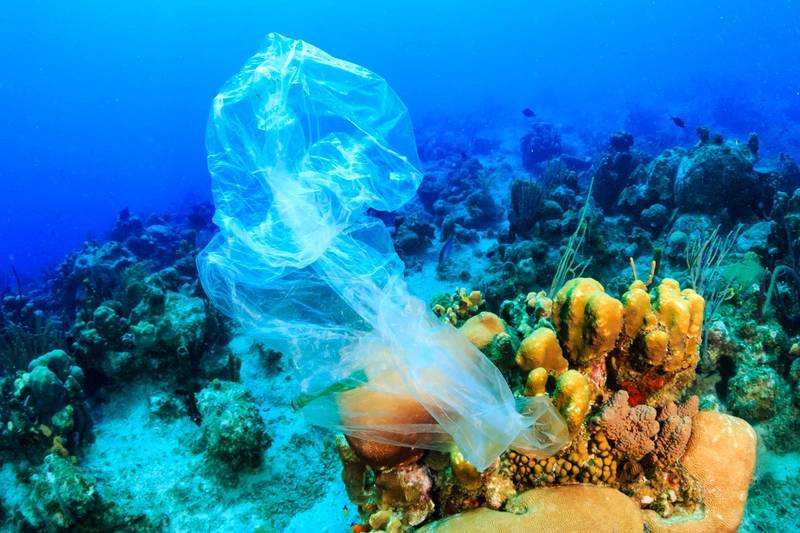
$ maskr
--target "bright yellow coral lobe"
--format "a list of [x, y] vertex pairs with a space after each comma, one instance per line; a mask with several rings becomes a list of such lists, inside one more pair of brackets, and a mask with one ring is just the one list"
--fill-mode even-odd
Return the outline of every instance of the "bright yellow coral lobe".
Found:
[[643, 282], [639, 281], [635, 281], [624, 295], [622, 299], [624, 308], [624, 334], [629, 338], [633, 338], [643, 325], [648, 314], [652, 312], [650, 296]]
[[506, 333], [506, 329], [505, 324], [502, 319], [493, 313], [489, 312], [482, 312], [477, 315], [469, 319], [461, 326], [460, 331], [473, 345], [482, 350], [489, 346], [496, 335]]
[[696, 360], [699, 350], [703, 320], [704, 306], [704, 299], [691, 289], [680, 290], [678, 282], [672, 279], [664, 279], [657, 289], [657, 295], [655, 304], [659, 321], [666, 329], [668, 333], [668, 344], [669, 356], [664, 364], [664, 371], [673, 371], [679, 369]]
[[577, 431], [581, 426], [590, 406], [591, 394], [591, 386], [586, 377], [581, 373], [575, 370], [568, 370], [559, 377], [556, 383], [556, 388], [554, 394], [554, 402], [556, 407], [567, 422], [568, 427], [571, 433]]
[[455, 446], [450, 453], [450, 462], [454, 476], [461, 486], [468, 490], [476, 490], [480, 488], [481, 484], [481, 474], [470, 462], [466, 460], [461, 452]]
[[555, 295], [553, 319], [570, 362], [581, 368], [585, 368], [594, 362], [603, 358], [614, 346], [623, 326], [623, 306], [621, 302], [605, 293], [603, 286], [592, 278], [576, 278], [567, 282]]
[[523, 340], [516, 354], [516, 364], [524, 371], [528, 371], [542, 367], [558, 376], [568, 368], [568, 361], [564, 358], [555, 332], [547, 327], [542, 327], [535, 330]]
[[527, 377], [524, 391], [524, 395], [530, 397], [542, 395], [546, 393], [546, 386], [548, 377], [548, 373], [545, 368], [539, 367], [530, 371]]

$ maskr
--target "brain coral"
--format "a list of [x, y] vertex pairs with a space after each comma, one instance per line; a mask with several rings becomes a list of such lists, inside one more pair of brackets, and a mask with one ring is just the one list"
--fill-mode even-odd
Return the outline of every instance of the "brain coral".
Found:
[[701, 412], [696, 415], [688, 449], [681, 462], [692, 476], [701, 482], [704, 490], [704, 508], [696, 516], [688, 517], [682, 516], [666, 519], [651, 511], [645, 511], [646, 522], [653, 533], [721, 533], [737, 531], [745, 508], [749, 486], [753, 476], [756, 456], [756, 433], [748, 423], [736, 417], [712, 412]]
[[420, 533], [470, 533], [478, 531], [500, 533], [561, 532], [631, 533], [643, 531], [642, 516], [637, 504], [617, 490], [591, 485], [570, 485], [530, 490], [509, 501], [509, 509], [514, 512], [502, 512], [483, 508], [453, 516], [419, 529]]

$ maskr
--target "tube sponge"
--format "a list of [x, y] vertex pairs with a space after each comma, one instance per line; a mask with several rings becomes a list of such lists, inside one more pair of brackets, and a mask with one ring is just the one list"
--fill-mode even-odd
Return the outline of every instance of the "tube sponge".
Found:
[[[413, 131], [406, 107], [383, 79], [360, 66], [335, 58], [302, 41], [270, 33], [264, 45], [222, 89], [213, 102], [206, 137], [219, 232], [197, 259], [201, 281], [213, 304], [240, 323], [251, 335], [292, 356], [300, 376], [304, 411], [312, 422], [366, 441], [447, 451], [454, 441], [466, 459], [482, 471], [510, 445], [534, 452], [557, 449], [566, 442], [564, 422], [548, 398], [533, 399], [518, 413], [511, 390], [494, 364], [450, 325], [441, 324], [421, 301], [410, 295], [403, 279], [403, 264], [394, 251], [388, 230], [380, 221], [367, 215], [367, 209], [396, 210], [413, 196], [421, 180]], [[404, 398], [413, 416], [384, 418], [382, 413], [369, 413], [369, 395]], [[414, 405], [414, 401], [431, 417], [427, 422]]]

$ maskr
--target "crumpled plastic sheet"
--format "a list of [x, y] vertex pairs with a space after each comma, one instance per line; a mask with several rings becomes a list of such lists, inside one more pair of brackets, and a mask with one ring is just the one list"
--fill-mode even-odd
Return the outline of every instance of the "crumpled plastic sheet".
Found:
[[212, 176], [218, 233], [197, 259], [201, 281], [212, 302], [255, 337], [290, 355], [302, 380], [298, 404], [312, 423], [368, 440], [445, 451], [455, 443], [466, 458], [482, 471], [510, 446], [542, 456], [554, 454], [568, 439], [565, 424], [546, 396], [521, 401], [520, 407], [496, 366], [451, 326], [439, 322], [423, 302], [410, 294], [403, 278], [403, 265], [382, 222], [365, 214], [368, 208], [393, 211], [412, 198], [421, 180], [412, 125], [405, 105], [382, 78], [355, 64], [340, 60], [305, 42], [270, 33], [263, 46], [222, 89], [213, 102], [207, 129], [208, 166]]

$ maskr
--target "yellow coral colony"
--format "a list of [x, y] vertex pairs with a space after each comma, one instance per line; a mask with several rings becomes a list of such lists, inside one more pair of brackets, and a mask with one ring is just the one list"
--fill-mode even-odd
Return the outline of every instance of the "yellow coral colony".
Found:
[[546, 369], [541, 366], [530, 371], [527, 378], [523, 395], [531, 397], [538, 396], [546, 393], [546, 386], [548, 377], [548, 373]]
[[[368, 521], [383, 524], [391, 514], [394, 526], [382, 528], [403, 531], [434, 511], [429, 500], [419, 501], [413, 512], [409, 498], [393, 496], [387, 480], [430, 473], [430, 483], [438, 492], [439, 513], [447, 517], [425, 527], [423, 531], [476, 531], [511, 532], [534, 531], [651, 531], [665, 533], [735, 532], [741, 519], [755, 458], [755, 434], [746, 422], [726, 415], [697, 412], [697, 399], [677, 402], [694, 378], [702, 332], [704, 301], [700, 295], [667, 278], [649, 292], [646, 284], [636, 279], [619, 301], [607, 294], [600, 283], [587, 277], [569, 280], [551, 302], [544, 293], [532, 293], [517, 301], [526, 309], [522, 313], [499, 316], [472, 305], [470, 313], [462, 313], [461, 333], [502, 367], [512, 359], [521, 374], [514, 375], [513, 366], [506, 379], [517, 380], [517, 392], [529, 397], [548, 395], [567, 424], [572, 441], [551, 457], [536, 458], [511, 448], [484, 472], [480, 472], [454, 447], [448, 455], [432, 451], [422, 458], [420, 449], [402, 454], [400, 448], [348, 439], [359, 461], [369, 461], [380, 480], [369, 500], [381, 502]], [[426, 416], [409, 403], [403, 418], [424, 420]], [[349, 476], [357, 484], [365, 480], [363, 467], [356, 463]], [[478, 301], [462, 290], [458, 294], [462, 309]], [[357, 495], [363, 495], [364, 486], [358, 485]]]
[[575, 370], [568, 370], [559, 377], [556, 383], [556, 387], [554, 393], [554, 404], [566, 421], [569, 429], [571, 433], [576, 432], [580, 427], [590, 407], [591, 393], [591, 387], [586, 377], [581, 373]]
[[623, 320], [623, 307], [620, 301], [606, 294], [602, 285], [592, 278], [576, 278], [567, 282], [557, 293], [553, 305], [553, 318], [559, 338], [570, 363], [578, 369], [590, 369], [592, 365], [605, 359], [606, 354], [613, 349], [622, 328]]
[[623, 296], [624, 316], [625, 324], [616, 349], [612, 355], [610, 365], [618, 387], [628, 391], [633, 404], [645, 402], [652, 404], [675, 399], [681, 391], [691, 384], [694, 379], [702, 335], [704, 299], [691, 289], [681, 290], [676, 280], [664, 279], [655, 291], [655, 298], [653, 302], [641, 281], [635, 281]]
[[656, 307], [659, 321], [666, 329], [668, 334], [668, 352], [669, 358], [663, 364], [664, 370], [670, 372], [683, 368], [696, 365], [700, 347], [704, 308], [704, 299], [691, 289], [680, 290], [680, 286], [675, 280], [665, 279], [658, 288], [657, 293]]
[[555, 333], [551, 328], [541, 327], [536, 329], [522, 341], [516, 355], [516, 363], [522, 371], [530, 371], [542, 367], [556, 375], [559, 375], [568, 368], [568, 361], [562, 356], [562, 351]]
[[496, 335], [507, 335], [505, 324], [496, 314], [488, 312], [482, 312], [477, 315], [470, 318], [461, 326], [460, 330], [467, 339], [480, 350], [485, 350], [492, 342]]

